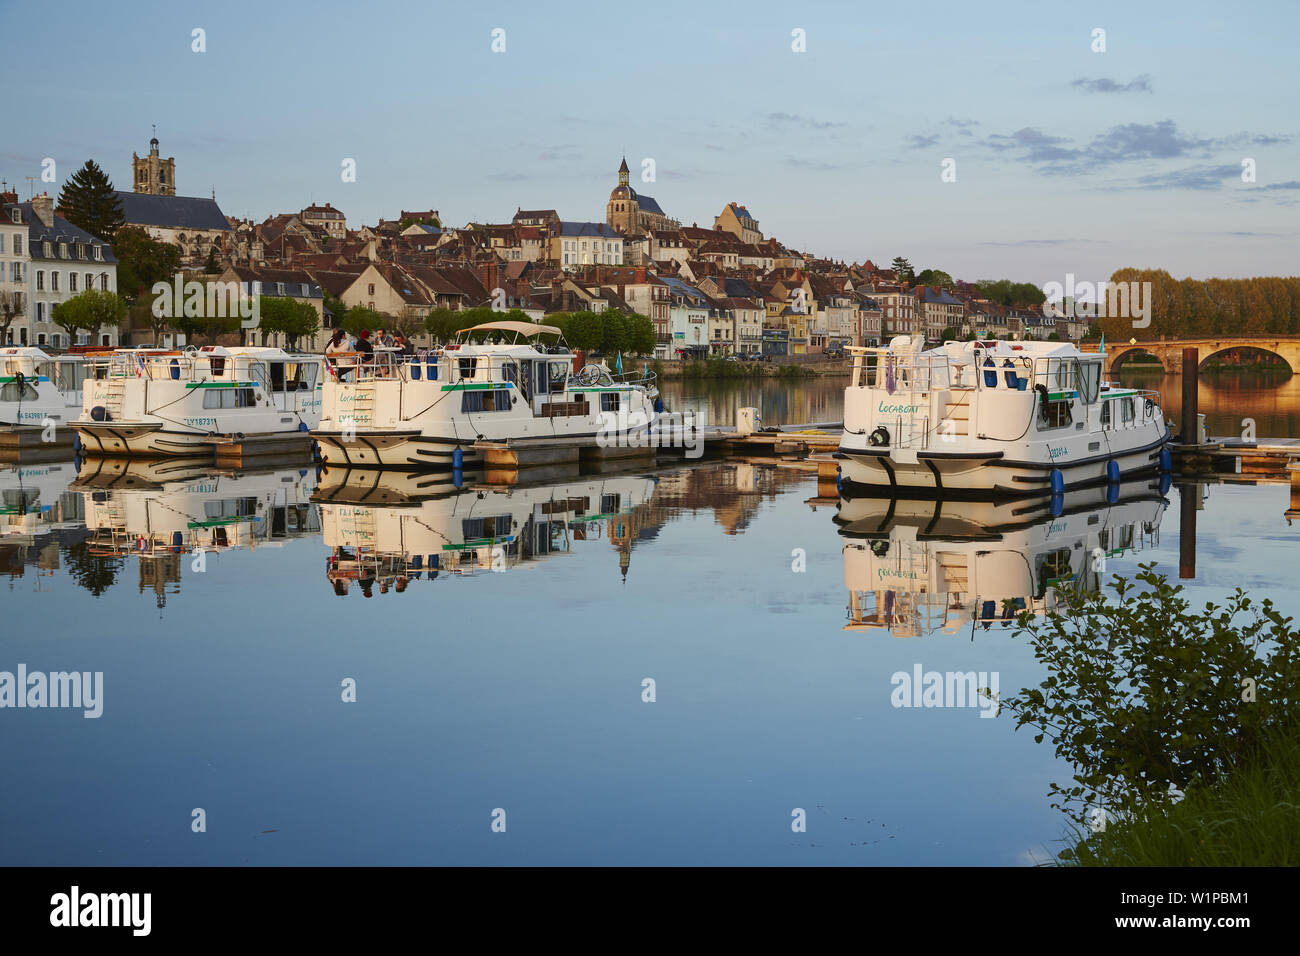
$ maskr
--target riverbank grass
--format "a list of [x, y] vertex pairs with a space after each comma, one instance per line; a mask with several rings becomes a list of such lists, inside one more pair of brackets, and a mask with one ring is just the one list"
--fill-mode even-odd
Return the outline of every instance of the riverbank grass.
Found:
[[1072, 845], [1060, 855], [1061, 865], [1091, 867], [1137, 866], [1300, 866], [1300, 725], [1283, 734], [1271, 736], [1247, 766], [1226, 776], [1217, 786], [1195, 788], [1176, 804], [1163, 806], [1145, 818], [1111, 823], [1096, 832], [1074, 831], [1067, 839]]

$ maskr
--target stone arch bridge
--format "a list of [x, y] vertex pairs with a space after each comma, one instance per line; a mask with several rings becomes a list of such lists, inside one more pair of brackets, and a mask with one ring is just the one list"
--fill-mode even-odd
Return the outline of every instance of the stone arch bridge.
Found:
[[1282, 336], [1267, 336], [1215, 337], [1176, 339], [1159, 339], [1140, 341], [1134, 344], [1124, 343], [1106, 343], [1107, 356], [1106, 367], [1107, 374], [1111, 374], [1126, 361], [1141, 353], [1149, 353], [1157, 359], [1167, 374], [1180, 374], [1182, 369], [1182, 352], [1185, 347], [1196, 347], [1198, 351], [1198, 368], [1203, 369], [1209, 360], [1225, 352], [1236, 349], [1249, 348], [1279, 356], [1287, 364], [1293, 374], [1300, 373], [1300, 335]]

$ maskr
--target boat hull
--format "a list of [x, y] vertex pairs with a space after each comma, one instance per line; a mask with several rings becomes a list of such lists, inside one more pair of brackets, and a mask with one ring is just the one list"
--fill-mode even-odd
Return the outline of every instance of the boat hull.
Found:
[[[166, 428], [160, 423], [111, 421], [90, 423], [78, 422], [74, 426], [81, 440], [81, 450], [88, 455], [118, 457], [186, 457], [213, 453], [214, 439], [225, 437], [205, 432], [192, 432]], [[280, 438], [306, 437], [302, 431], [296, 430], [250, 434], [240, 433], [239, 440], [256, 441]]]
[[1003, 451], [950, 453], [920, 451], [908, 456], [885, 449], [858, 449], [841, 446], [836, 455], [840, 463], [841, 490], [845, 496], [958, 497], [990, 499], [1046, 496], [1063, 491], [1135, 478], [1160, 471], [1163, 448], [1170, 438], [1167, 427], [1159, 438], [1131, 448], [1075, 460], [1013, 460]]

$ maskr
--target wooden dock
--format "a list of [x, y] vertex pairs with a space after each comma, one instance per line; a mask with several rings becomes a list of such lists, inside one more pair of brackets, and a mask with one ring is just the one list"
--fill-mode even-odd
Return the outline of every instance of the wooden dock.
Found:
[[0, 426], [0, 452], [10, 453], [32, 451], [38, 449], [55, 449], [62, 450], [71, 449], [74, 445], [76, 433], [70, 426], [64, 425], [53, 429], [53, 441], [44, 441], [45, 431], [38, 427], [27, 427], [17, 428]]
[[1236, 438], [1211, 438], [1200, 444], [1185, 444], [1171, 443], [1169, 447], [1182, 470], [1217, 473], [1270, 474], [1287, 475], [1288, 466], [1300, 460], [1300, 439], [1265, 439], [1257, 441], [1246, 441]]
[[827, 454], [839, 447], [840, 422], [826, 422], [787, 426], [742, 433], [734, 427], [707, 426], [686, 428], [679, 425], [667, 425], [655, 428], [651, 434], [624, 444], [601, 444], [591, 438], [546, 438], [476, 442], [471, 449], [482, 455], [484, 467], [492, 471], [546, 469], [577, 465], [598, 468], [614, 465], [652, 464], [661, 457], [699, 458], [707, 454], [750, 458], [766, 456], [781, 459], [803, 459], [817, 453]]
[[279, 459], [293, 458], [310, 459], [314, 441], [307, 432], [250, 437], [232, 436], [214, 436], [206, 440], [213, 450], [215, 464], [220, 468], [241, 469], [272, 458]]

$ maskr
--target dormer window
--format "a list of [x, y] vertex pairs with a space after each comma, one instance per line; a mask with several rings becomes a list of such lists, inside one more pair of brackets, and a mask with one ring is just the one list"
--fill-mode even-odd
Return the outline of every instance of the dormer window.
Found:
[[42, 243], [43, 258], [52, 258], [52, 249], [50, 241], [44, 239]]
[[21, 211], [16, 208], [10, 210], [11, 220], [16, 224], [21, 224]]
[[103, 247], [99, 245], [96, 245], [93, 247], [94, 251], [94, 258], [97, 260], [103, 260]]

